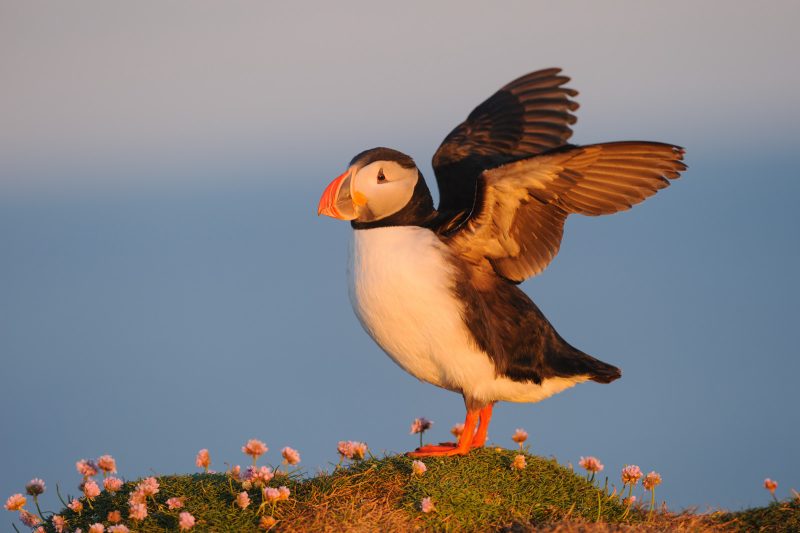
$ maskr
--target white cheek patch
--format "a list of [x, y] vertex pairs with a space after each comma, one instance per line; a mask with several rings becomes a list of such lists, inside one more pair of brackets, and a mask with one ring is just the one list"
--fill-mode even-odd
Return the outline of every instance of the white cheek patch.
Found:
[[[359, 207], [359, 220], [377, 220], [388, 217], [404, 208], [411, 199], [419, 177], [419, 173], [416, 168], [405, 168], [392, 161], [377, 161], [359, 170], [354, 180], [352, 196], [354, 201]], [[382, 169], [388, 180], [379, 183], [377, 179], [378, 172]], [[366, 202], [359, 205], [359, 201]]]

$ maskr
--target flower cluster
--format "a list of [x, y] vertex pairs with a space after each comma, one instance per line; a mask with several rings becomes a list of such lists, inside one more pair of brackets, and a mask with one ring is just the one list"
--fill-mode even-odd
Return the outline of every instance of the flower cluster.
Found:
[[773, 496], [778, 486], [777, 482], [769, 478], [766, 478], [763, 484], [765, 489], [769, 491]]
[[196, 521], [194, 516], [188, 512], [181, 512], [179, 516], [179, 529], [182, 531], [191, 530], [194, 526]]
[[636, 465], [626, 465], [622, 470], [621, 475], [621, 479], [623, 483], [623, 486], [629, 486], [632, 490], [632, 487], [636, 485], [643, 474], [640, 468]]
[[175, 510], [180, 509], [184, 507], [185, 497], [170, 497], [166, 502], [169, 510]]
[[593, 475], [603, 470], [604, 466], [597, 458], [592, 456], [586, 457], [581, 457], [579, 463], [580, 466]]
[[26, 486], [26, 492], [35, 498], [44, 493], [45, 491], [45, 482], [38, 478], [33, 478]]
[[17, 511], [23, 508], [27, 501], [25, 497], [22, 494], [18, 493], [14, 494], [6, 500], [5, 508], [10, 511]]
[[432, 427], [433, 423], [432, 421], [424, 417], [419, 417], [421, 418], [417, 418], [412, 422], [410, 430], [410, 434], [422, 433], [428, 430]]
[[421, 500], [420, 507], [421, 511], [426, 514], [435, 511], [435, 506], [430, 497], [426, 497]]
[[345, 458], [352, 460], [363, 460], [365, 457], [368, 450], [366, 443], [355, 441], [340, 441], [337, 446], [337, 450], [340, 455], [340, 459]]
[[423, 436], [424, 432], [431, 428], [433, 424], [432, 420], [422, 417], [415, 419], [412, 423], [410, 429], [410, 434], [420, 434], [420, 448], [423, 444]]
[[105, 477], [109, 474], [116, 473], [117, 471], [116, 467], [116, 463], [113, 457], [109, 455], [103, 455], [97, 459], [96, 464], [99, 469], [103, 472], [103, 476]]
[[112, 476], [108, 476], [103, 481], [103, 485], [106, 490], [111, 493], [117, 492], [121, 489], [123, 485], [123, 481], [119, 478]]
[[521, 428], [517, 428], [512, 436], [512, 441], [518, 444], [521, 451], [523, 447], [523, 443], [528, 439], [528, 434], [525, 430]]
[[242, 477], [242, 481], [249, 484], [249, 486], [254, 486], [264, 487], [273, 479], [274, 473], [271, 468], [265, 466], [257, 467], [250, 466], [246, 469], [245, 473]]
[[206, 473], [208, 473], [210, 464], [210, 455], [208, 449], [201, 449], [197, 454], [195, 459], [195, 463], [198, 468], [203, 468]]
[[83, 477], [85, 479], [95, 476], [98, 472], [98, 467], [94, 461], [82, 459], [76, 462], [76, 469]]
[[252, 457], [253, 461], [253, 465], [255, 466], [258, 458], [269, 450], [265, 443], [259, 440], [255, 439], [250, 439], [242, 448], [242, 452]]
[[298, 451], [292, 448], [287, 446], [281, 450], [281, 454], [283, 458], [285, 463], [289, 465], [297, 465], [300, 461], [300, 455]]
[[519, 454], [514, 457], [514, 458], [511, 464], [511, 470], [523, 470], [527, 467], [525, 455]]

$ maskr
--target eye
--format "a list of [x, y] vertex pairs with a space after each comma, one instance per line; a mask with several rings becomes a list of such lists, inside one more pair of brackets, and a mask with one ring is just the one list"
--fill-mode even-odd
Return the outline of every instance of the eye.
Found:
[[377, 182], [379, 183], [383, 183], [387, 182], [387, 179], [384, 173], [383, 169], [380, 169], [377, 176]]

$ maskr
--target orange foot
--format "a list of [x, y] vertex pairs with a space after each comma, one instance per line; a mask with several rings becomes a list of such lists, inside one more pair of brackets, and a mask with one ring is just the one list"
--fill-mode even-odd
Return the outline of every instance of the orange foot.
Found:
[[422, 447], [412, 452], [408, 452], [406, 456], [415, 458], [420, 457], [445, 456], [465, 455], [469, 452], [471, 448], [462, 449], [458, 445], [450, 446], [435, 446], [431, 445]]
[[[413, 457], [446, 456], [463, 455], [467, 455], [471, 449], [483, 446], [485, 442], [493, 405], [489, 404], [481, 409], [468, 410], [464, 425], [464, 428], [458, 443], [445, 442], [438, 445], [426, 445], [418, 448], [412, 452], [408, 452], [406, 456]], [[477, 424], [480, 418], [480, 425]]]
[[413, 452], [408, 453], [423, 453], [443, 451], [449, 450], [457, 447], [457, 444], [452, 442], [444, 442], [437, 445], [430, 444], [426, 445], [416, 448]]

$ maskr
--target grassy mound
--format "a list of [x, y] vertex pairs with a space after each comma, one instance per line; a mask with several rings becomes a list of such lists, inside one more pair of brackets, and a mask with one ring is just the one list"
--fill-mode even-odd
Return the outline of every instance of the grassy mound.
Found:
[[[463, 458], [426, 458], [427, 472], [420, 476], [412, 475], [412, 460], [401, 455], [367, 460], [309, 479], [278, 476], [270, 482], [270, 486], [286, 485], [291, 491], [290, 499], [259, 507], [262, 501], [261, 491], [253, 486], [248, 492], [252, 503], [243, 510], [236, 505], [236, 496], [244, 490], [241, 483], [225, 474], [204, 474], [165, 476], [158, 478], [161, 490], [147, 503], [148, 517], [133, 523], [128, 517], [128, 496], [136, 484], [129, 481], [117, 495], [104, 492], [79, 514], [67, 509], [59, 513], [67, 519], [69, 532], [80, 526], [85, 533], [94, 522], [109, 525], [107, 518], [109, 511], [120, 510], [125, 525], [138, 532], [178, 531], [178, 513], [186, 510], [198, 520], [193, 531], [257, 531], [261, 516], [273, 516], [277, 521], [273, 531], [307, 531], [380, 530], [491, 531], [495, 530], [526, 531], [542, 527], [559, 531], [668, 530], [676, 527], [727, 530], [758, 528], [762, 524], [776, 527], [791, 523], [797, 528], [800, 512], [795, 505], [788, 513], [778, 504], [744, 513], [709, 516], [657, 514], [649, 523], [647, 513], [639, 509], [627, 510], [619, 499], [550, 459], [526, 455], [527, 467], [521, 472], [510, 467], [517, 452], [492, 448], [477, 450]], [[165, 502], [172, 497], [185, 497], [185, 508], [169, 511]], [[422, 498], [430, 498], [436, 507], [432, 512], [422, 513], [420, 506]], [[46, 531], [55, 531], [50, 523]]]
[[767, 532], [800, 532], [800, 499], [795, 499], [787, 502], [774, 503], [766, 507], [756, 508], [734, 513], [721, 513], [715, 517], [718, 523], [724, 524], [732, 530], [744, 532], [754, 531]]

